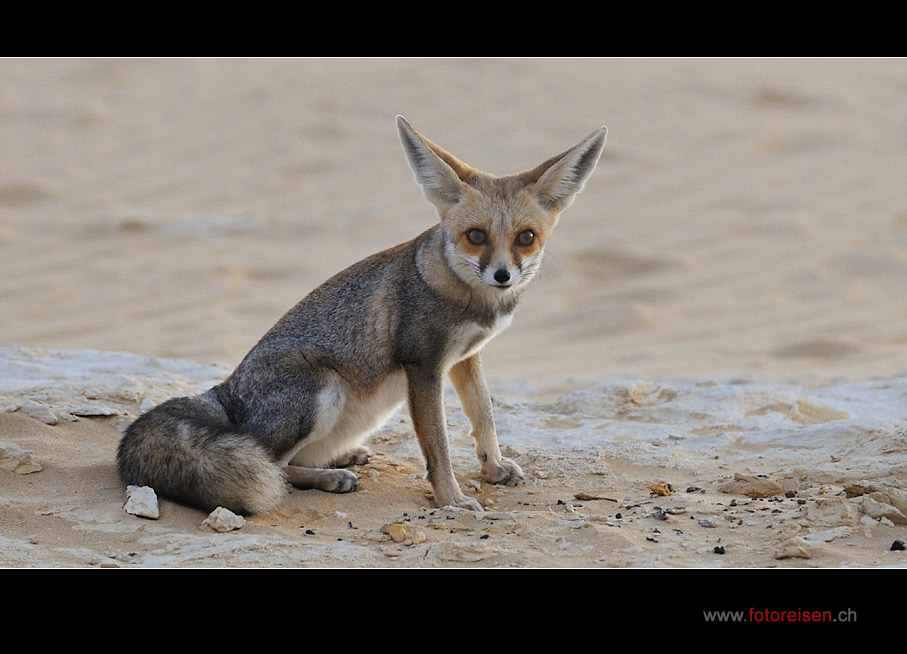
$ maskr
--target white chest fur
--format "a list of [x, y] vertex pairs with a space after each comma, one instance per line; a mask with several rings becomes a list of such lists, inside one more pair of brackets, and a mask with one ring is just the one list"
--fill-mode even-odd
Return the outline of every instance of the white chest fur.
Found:
[[445, 358], [446, 367], [450, 367], [456, 363], [471, 356], [482, 349], [487, 342], [503, 331], [512, 323], [513, 313], [499, 317], [494, 324], [489, 327], [483, 327], [475, 323], [467, 323], [457, 329], [452, 335]]

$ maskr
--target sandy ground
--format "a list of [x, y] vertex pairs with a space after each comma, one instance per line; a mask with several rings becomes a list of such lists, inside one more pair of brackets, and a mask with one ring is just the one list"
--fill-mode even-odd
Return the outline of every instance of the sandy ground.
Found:
[[[907, 381], [907, 128], [907, 66], [900, 60], [387, 60], [2, 60], [0, 73], [0, 464], [0, 565], [11, 567], [406, 566], [571, 567], [904, 567], [907, 557], [890, 545], [907, 537], [904, 515]], [[485, 516], [435, 510], [405, 414], [397, 416], [373, 439], [374, 460], [358, 470], [363, 490], [346, 496], [294, 491], [274, 515], [252, 517], [237, 531], [217, 534], [201, 524], [206, 515], [165, 501], [157, 521], [127, 515], [112, 461], [121, 428], [145, 406], [219, 380], [290, 306], [325, 278], [356, 260], [420, 233], [436, 219], [409, 172], [393, 123], [397, 114], [462, 159], [490, 172], [505, 173], [536, 165], [605, 123], [610, 136], [597, 172], [557, 226], [544, 269], [519, 308], [513, 326], [485, 349], [485, 363], [497, 407], [502, 443], [529, 473], [517, 489], [483, 486], [457, 402], [450, 397], [451, 438], [461, 486], [487, 506]]]

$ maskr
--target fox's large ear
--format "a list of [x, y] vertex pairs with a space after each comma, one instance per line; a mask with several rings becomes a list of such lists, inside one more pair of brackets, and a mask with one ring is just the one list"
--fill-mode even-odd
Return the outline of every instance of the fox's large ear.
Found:
[[403, 147], [416, 181], [422, 186], [424, 194], [442, 213], [458, 202], [466, 191], [466, 182], [479, 173], [420, 134], [411, 126], [403, 116], [397, 116], [397, 125]]
[[595, 168], [605, 143], [608, 128], [602, 127], [591, 134], [573, 148], [546, 161], [532, 170], [523, 173], [523, 178], [532, 185], [532, 191], [540, 204], [549, 211], [562, 211], [569, 206], [578, 192], [582, 190], [587, 180]]

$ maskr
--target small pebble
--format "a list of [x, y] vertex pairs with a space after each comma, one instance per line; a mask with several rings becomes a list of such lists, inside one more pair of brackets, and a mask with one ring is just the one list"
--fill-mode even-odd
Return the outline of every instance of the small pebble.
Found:
[[394, 542], [401, 543], [405, 541], [408, 536], [406, 526], [400, 522], [386, 524], [382, 527], [381, 531], [388, 534]]
[[812, 548], [803, 538], [797, 537], [793, 537], [780, 544], [774, 555], [775, 559], [798, 558], [808, 559], [812, 558]]
[[656, 495], [661, 496], [668, 496], [674, 494], [674, 490], [671, 484], [665, 482], [661, 482], [653, 485], [649, 487], [649, 490]]
[[218, 507], [209, 514], [202, 524], [220, 533], [224, 533], [242, 528], [245, 523], [244, 518], [223, 507]]
[[716, 525], [712, 520], [708, 519], [705, 519], [698, 521], [698, 524], [703, 527], [708, 528], [712, 528], [716, 527]]
[[900, 540], [895, 540], [892, 544], [890, 550], [893, 551], [905, 551], [905, 545], [904, 541]]
[[712, 550], [717, 554], [721, 554], [721, 555], [725, 554], [725, 550], [724, 546], [717, 546]]
[[159, 514], [158, 501], [155, 492], [151, 487], [146, 486], [128, 485], [126, 491], [128, 499], [123, 509], [128, 513], [138, 516], [153, 519], [159, 519]]

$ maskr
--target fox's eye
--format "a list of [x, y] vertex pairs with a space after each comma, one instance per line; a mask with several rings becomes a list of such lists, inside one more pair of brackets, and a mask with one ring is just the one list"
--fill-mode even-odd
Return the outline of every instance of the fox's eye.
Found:
[[524, 230], [518, 234], [516, 239], [516, 243], [521, 246], [529, 246], [534, 242], [535, 236], [534, 232], [530, 230]]
[[487, 234], [481, 229], [474, 228], [466, 231], [466, 237], [469, 242], [473, 245], [479, 246], [485, 244], [487, 240]]

